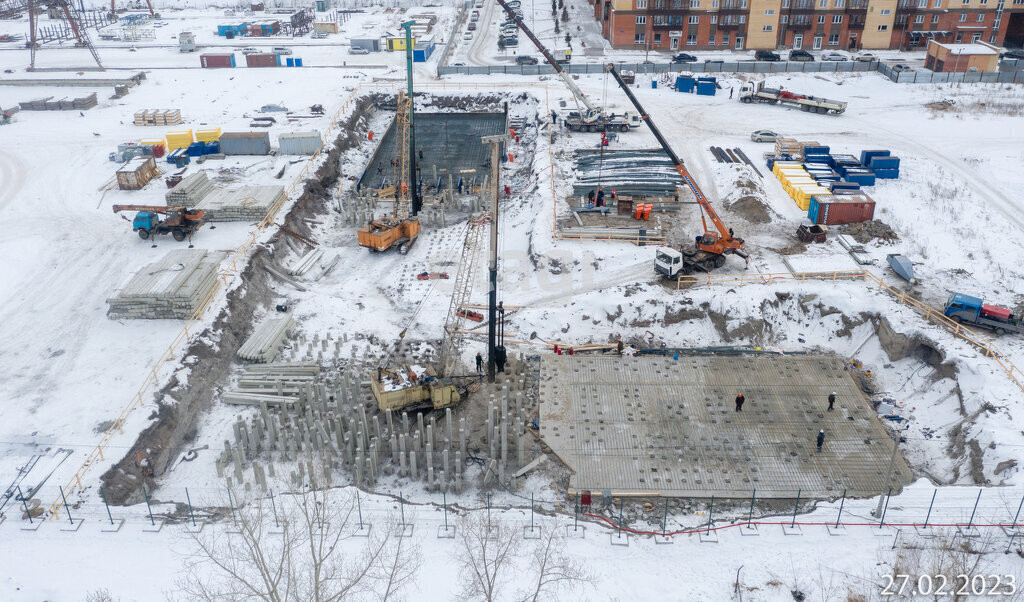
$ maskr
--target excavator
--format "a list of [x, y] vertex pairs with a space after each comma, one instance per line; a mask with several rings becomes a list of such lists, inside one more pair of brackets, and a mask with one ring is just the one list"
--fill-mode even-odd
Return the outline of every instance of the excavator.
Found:
[[[732, 229], [724, 224], [695, 181], [648, 114], [619, 74], [614, 65], [609, 63], [604, 69], [612, 76], [628, 98], [672, 162], [676, 170], [693, 193], [697, 202], [701, 209], [701, 217], [704, 231], [703, 235], [695, 238], [695, 244], [683, 246], [677, 250], [670, 247], [661, 248], [657, 252], [654, 271], [668, 278], [675, 278], [682, 274], [691, 274], [698, 271], [707, 273], [726, 264], [726, 254], [736, 254], [749, 262], [749, 256], [744, 250], [744, 239], [734, 236]], [[708, 219], [715, 225], [715, 230], [708, 229]]]
[[[113, 205], [113, 213], [120, 213], [124, 211], [137, 211], [132, 223], [133, 229], [141, 239], [145, 240], [157, 235], [170, 233], [176, 241], [183, 241], [192, 236], [202, 225], [205, 212], [201, 210], [189, 210], [185, 207], [150, 206], [146, 205]], [[167, 215], [162, 220], [159, 215]]]
[[398, 98], [396, 120], [394, 184], [379, 191], [380, 196], [394, 196], [393, 213], [373, 220], [367, 225], [359, 229], [357, 236], [360, 245], [372, 251], [382, 252], [397, 246], [400, 253], [405, 254], [415, 241], [421, 230], [421, 226], [417, 218], [408, 215], [410, 183], [415, 181], [409, 172], [412, 171], [407, 159], [409, 155], [410, 119], [413, 100], [400, 90]]

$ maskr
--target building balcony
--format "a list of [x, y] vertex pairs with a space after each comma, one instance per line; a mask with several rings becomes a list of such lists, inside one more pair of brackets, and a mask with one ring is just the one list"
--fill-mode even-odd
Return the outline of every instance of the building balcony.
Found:
[[850, 20], [847, 25], [848, 29], [853, 30], [863, 30], [865, 26], [865, 22], [862, 20], [856, 21]]
[[745, 25], [744, 23], [732, 22], [723, 22], [720, 20], [716, 27], [720, 30], [733, 30], [738, 29]]
[[785, 24], [780, 24], [780, 28], [783, 26], [790, 30], [797, 31], [809, 30], [812, 26], [812, 22], [790, 22]]

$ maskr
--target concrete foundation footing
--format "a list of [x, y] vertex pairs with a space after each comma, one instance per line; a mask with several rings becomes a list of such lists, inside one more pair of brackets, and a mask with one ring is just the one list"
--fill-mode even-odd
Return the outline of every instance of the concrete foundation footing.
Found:
[[67, 532], [77, 532], [80, 528], [85, 519], [73, 519], [68, 523], [62, 523], [60, 530]]
[[112, 523], [108, 522], [101, 527], [101, 532], [110, 533], [115, 533], [119, 531], [123, 526], [126, 520], [122, 519], [115, 519]]
[[455, 526], [450, 524], [447, 528], [443, 525], [439, 525], [437, 532], [437, 539], [454, 539], [455, 535]]
[[783, 525], [783, 531], [785, 535], [792, 536], [796, 536], [803, 535], [803, 533], [800, 526]]
[[628, 547], [629, 543], [629, 534], [625, 532], [616, 532], [614, 531], [610, 533], [610, 541], [611, 545], [615, 546], [619, 546]]
[[535, 525], [533, 526], [527, 525], [523, 527], [523, 535], [524, 539], [539, 539], [541, 536], [541, 528]]

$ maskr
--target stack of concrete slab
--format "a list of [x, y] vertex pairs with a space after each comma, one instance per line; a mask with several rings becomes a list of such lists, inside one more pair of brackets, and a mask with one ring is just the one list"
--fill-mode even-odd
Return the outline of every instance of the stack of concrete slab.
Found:
[[238, 354], [242, 359], [257, 362], [270, 362], [274, 360], [289, 333], [296, 326], [291, 314], [280, 316], [263, 320], [239, 349]]
[[262, 220], [272, 209], [280, 206], [286, 199], [285, 189], [281, 186], [247, 186], [234, 190], [218, 189], [206, 195], [194, 208], [204, 210], [206, 221], [247, 221]]
[[225, 393], [222, 398], [225, 403], [235, 405], [277, 405], [297, 402], [302, 394], [312, 397], [311, 389], [320, 370], [319, 365], [314, 362], [282, 362], [246, 366], [245, 371], [239, 378], [236, 388]]
[[169, 252], [162, 259], [139, 270], [116, 295], [108, 299], [108, 317], [115, 319], [189, 319], [211, 292], [216, 284], [219, 266], [224, 256], [222, 252], [210, 252], [198, 249], [182, 249]]
[[214, 190], [214, 184], [209, 180], [205, 171], [200, 171], [185, 178], [173, 188], [166, 193], [165, 198], [168, 206], [184, 206], [190, 208], [195, 208], [201, 200], [202, 200]]

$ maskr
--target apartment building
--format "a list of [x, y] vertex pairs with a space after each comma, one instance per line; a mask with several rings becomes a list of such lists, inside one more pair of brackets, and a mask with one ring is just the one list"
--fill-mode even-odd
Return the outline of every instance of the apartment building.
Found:
[[979, 41], [1016, 46], [1024, 44], [1024, 0], [593, 0], [595, 17], [602, 25], [603, 34], [614, 47], [664, 51], [798, 48], [818, 50], [895, 49], [925, 48], [930, 39], [945, 43], [967, 43]]

